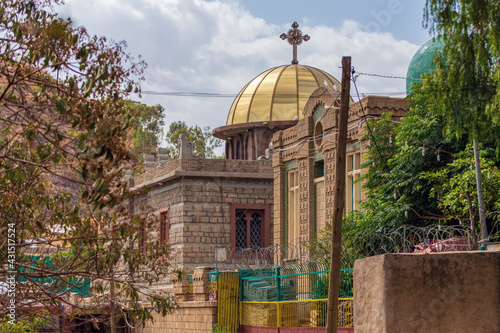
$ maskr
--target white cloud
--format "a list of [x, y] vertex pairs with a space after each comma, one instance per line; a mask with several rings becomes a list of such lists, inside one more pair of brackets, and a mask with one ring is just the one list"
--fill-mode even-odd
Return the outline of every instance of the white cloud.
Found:
[[[292, 55], [291, 47], [278, 37], [291, 27], [271, 24], [251, 14], [236, 0], [123, 0], [89, 1], [77, 0], [67, 0], [61, 11], [65, 16], [71, 16], [76, 25], [85, 25], [91, 34], [105, 35], [116, 40], [126, 40], [132, 55], [142, 55], [149, 66], [145, 74], [146, 80], [143, 84], [143, 90], [167, 92], [178, 91], [235, 94], [250, 80], [268, 68], [290, 63]], [[418, 46], [403, 40], [397, 40], [390, 33], [376, 32], [365, 32], [367, 27], [348, 19], [335, 27], [323, 25], [309, 25], [299, 22], [301, 30], [311, 36], [310, 41], [298, 47], [298, 62], [320, 68], [340, 78], [340, 63], [342, 55], [350, 55], [356, 71], [386, 75], [405, 76], [407, 66]], [[144, 95], [142, 101], [148, 104], [162, 103], [166, 110], [167, 123], [178, 120], [213, 128], [224, 125], [232, 98], [204, 98]], [[360, 75], [357, 82], [360, 92], [378, 93], [404, 91], [405, 80], [391, 80]]]

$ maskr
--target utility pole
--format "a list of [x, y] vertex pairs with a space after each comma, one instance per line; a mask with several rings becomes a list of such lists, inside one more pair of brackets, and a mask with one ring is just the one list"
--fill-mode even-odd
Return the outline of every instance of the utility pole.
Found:
[[345, 186], [347, 129], [349, 106], [351, 67], [351, 57], [342, 57], [342, 64], [341, 97], [338, 124], [338, 136], [335, 159], [335, 183], [333, 221], [333, 226], [331, 244], [331, 259], [328, 301], [326, 333], [337, 333], [338, 301], [341, 260], [341, 237]]

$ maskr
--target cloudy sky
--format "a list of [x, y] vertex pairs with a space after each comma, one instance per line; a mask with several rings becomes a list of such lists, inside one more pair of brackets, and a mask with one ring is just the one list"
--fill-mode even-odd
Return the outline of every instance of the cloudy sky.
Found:
[[[340, 79], [341, 56], [352, 56], [352, 64], [357, 72], [393, 76], [405, 76], [409, 62], [418, 48], [431, 37], [422, 27], [424, 0], [221, 0], [67, 0], [60, 13], [71, 18], [76, 26], [85, 26], [91, 34], [106, 36], [117, 41], [126, 40], [130, 54], [141, 57], [149, 64], [142, 85], [143, 95], [140, 101], [149, 105], [162, 104], [166, 110], [166, 124], [180, 119], [191, 125], [216, 127], [225, 125], [227, 114], [234, 97], [246, 83], [268, 68], [290, 63], [292, 59], [292, 47], [278, 37], [289, 30], [292, 22], [297, 21], [302, 31], [312, 38], [298, 47], [298, 63], [320, 68]], [[361, 94], [383, 94], [404, 98], [405, 80], [361, 75], [356, 80]], [[147, 92], [164, 93], [176, 92], [220, 94], [224, 97], [190, 97], [152, 94]]]

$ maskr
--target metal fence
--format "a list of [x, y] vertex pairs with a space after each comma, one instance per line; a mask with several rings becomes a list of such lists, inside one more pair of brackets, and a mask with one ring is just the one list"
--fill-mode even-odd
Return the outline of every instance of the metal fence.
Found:
[[[240, 325], [272, 327], [322, 327], [326, 326], [327, 309], [327, 299], [323, 300], [307, 300], [293, 301], [271, 302], [249, 302], [247, 301], [241, 302], [241, 306]], [[348, 298], [339, 298], [338, 327], [353, 327], [354, 322], [353, 311], [353, 297]]]
[[[298, 240], [297, 242], [283, 245], [274, 244], [267, 248], [239, 251], [236, 257], [228, 247], [217, 246], [214, 265], [220, 270], [239, 270], [241, 279], [240, 324], [244, 325], [278, 327], [320, 327], [325, 325], [328, 291], [328, 281], [329, 265], [322, 260], [330, 256], [330, 241], [314, 242]], [[342, 252], [343, 257], [340, 281], [338, 327], [353, 327], [353, 288], [352, 269], [355, 259], [386, 253], [412, 253], [475, 250], [477, 245], [470, 229], [464, 226], [440, 226], [416, 227], [404, 225], [388, 233], [373, 233], [354, 236], [344, 234]], [[212, 294], [216, 294], [217, 271], [209, 275], [209, 289]], [[290, 262], [290, 258], [296, 259]]]
[[[241, 305], [240, 324], [245, 325], [275, 327], [320, 327], [326, 325], [326, 318], [329, 272], [329, 264], [325, 262], [311, 262], [307, 263], [289, 263], [282, 266], [271, 268], [240, 270], [241, 290]], [[338, 327], [353, 327], [353, 281], [352, 272], [353, 260], [343, 259], [342, 263], [339, 293], [339, 314]]]

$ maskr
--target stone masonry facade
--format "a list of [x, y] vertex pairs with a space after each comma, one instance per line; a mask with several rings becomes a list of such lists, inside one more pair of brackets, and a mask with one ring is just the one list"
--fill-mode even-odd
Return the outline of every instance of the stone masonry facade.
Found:
[[135, 193], [133, 200], [134, 213], [150, 221], [153, 227], [146, 231], [148, 240], [154, 240], [159, 237], [160, 229], [155, 222], [159, 220], [162, 212], [168, 211], [168, 243], [170, 247], [169, 260], [173, 266], [180, 268], [190, 273], [198, 266], [215, 266], [215, 251], [218, 246], [231, 248], [231, 238], [234, 233], [234, 216], [232, 216], [232, 208], [237, 207], [252, 209], [256, 207], [267, 209], [269, 221], [263, 230], [267, 234], [262, 236], [271, 240], [272, 228], [269, 223], [272, 219], [273, 191], [273, 173], [271, 161], [254, 161], [211, 159], [181, 159], [170, 161], [145, 172], [133, 179], [132, 193]]
[[[272, 142], [274, 153], [272, 158], [274, 173], [274, 243], [282, 244], [294, 242], [286, 236], [290, 227], [287, 217], [293, 204], [288, 201], [287, 172], [292, 168], [296, 168], [299, 175], [298, 190], [298, 204], [295, 208], [298, 218], [298, 235], [302, 241], [311, 241], [325, 225], [332, 214], [334, 195], [336, 134], [340, 100], [339, 93], [330, 88], [319, 88], [310, 97], [304, 109], [304, 118], [299, 120], [296, 126], [277, 132], [274, 136]], [[369, 147], [369, 142], [361, 140], [367, 132], [366, 120], [379, 117], [385, 113], [392, 113], [392, 119], [398, 121], [408, 110], [409, 101], [398, 98], [367, 96], [355, 103], [350, 103], [348, 126], [348, 154], [358, 153], [361, 159], [363, 154]], [[315, 185], [322, 181], [321, 188], [322, 193], [316, 193]]]

